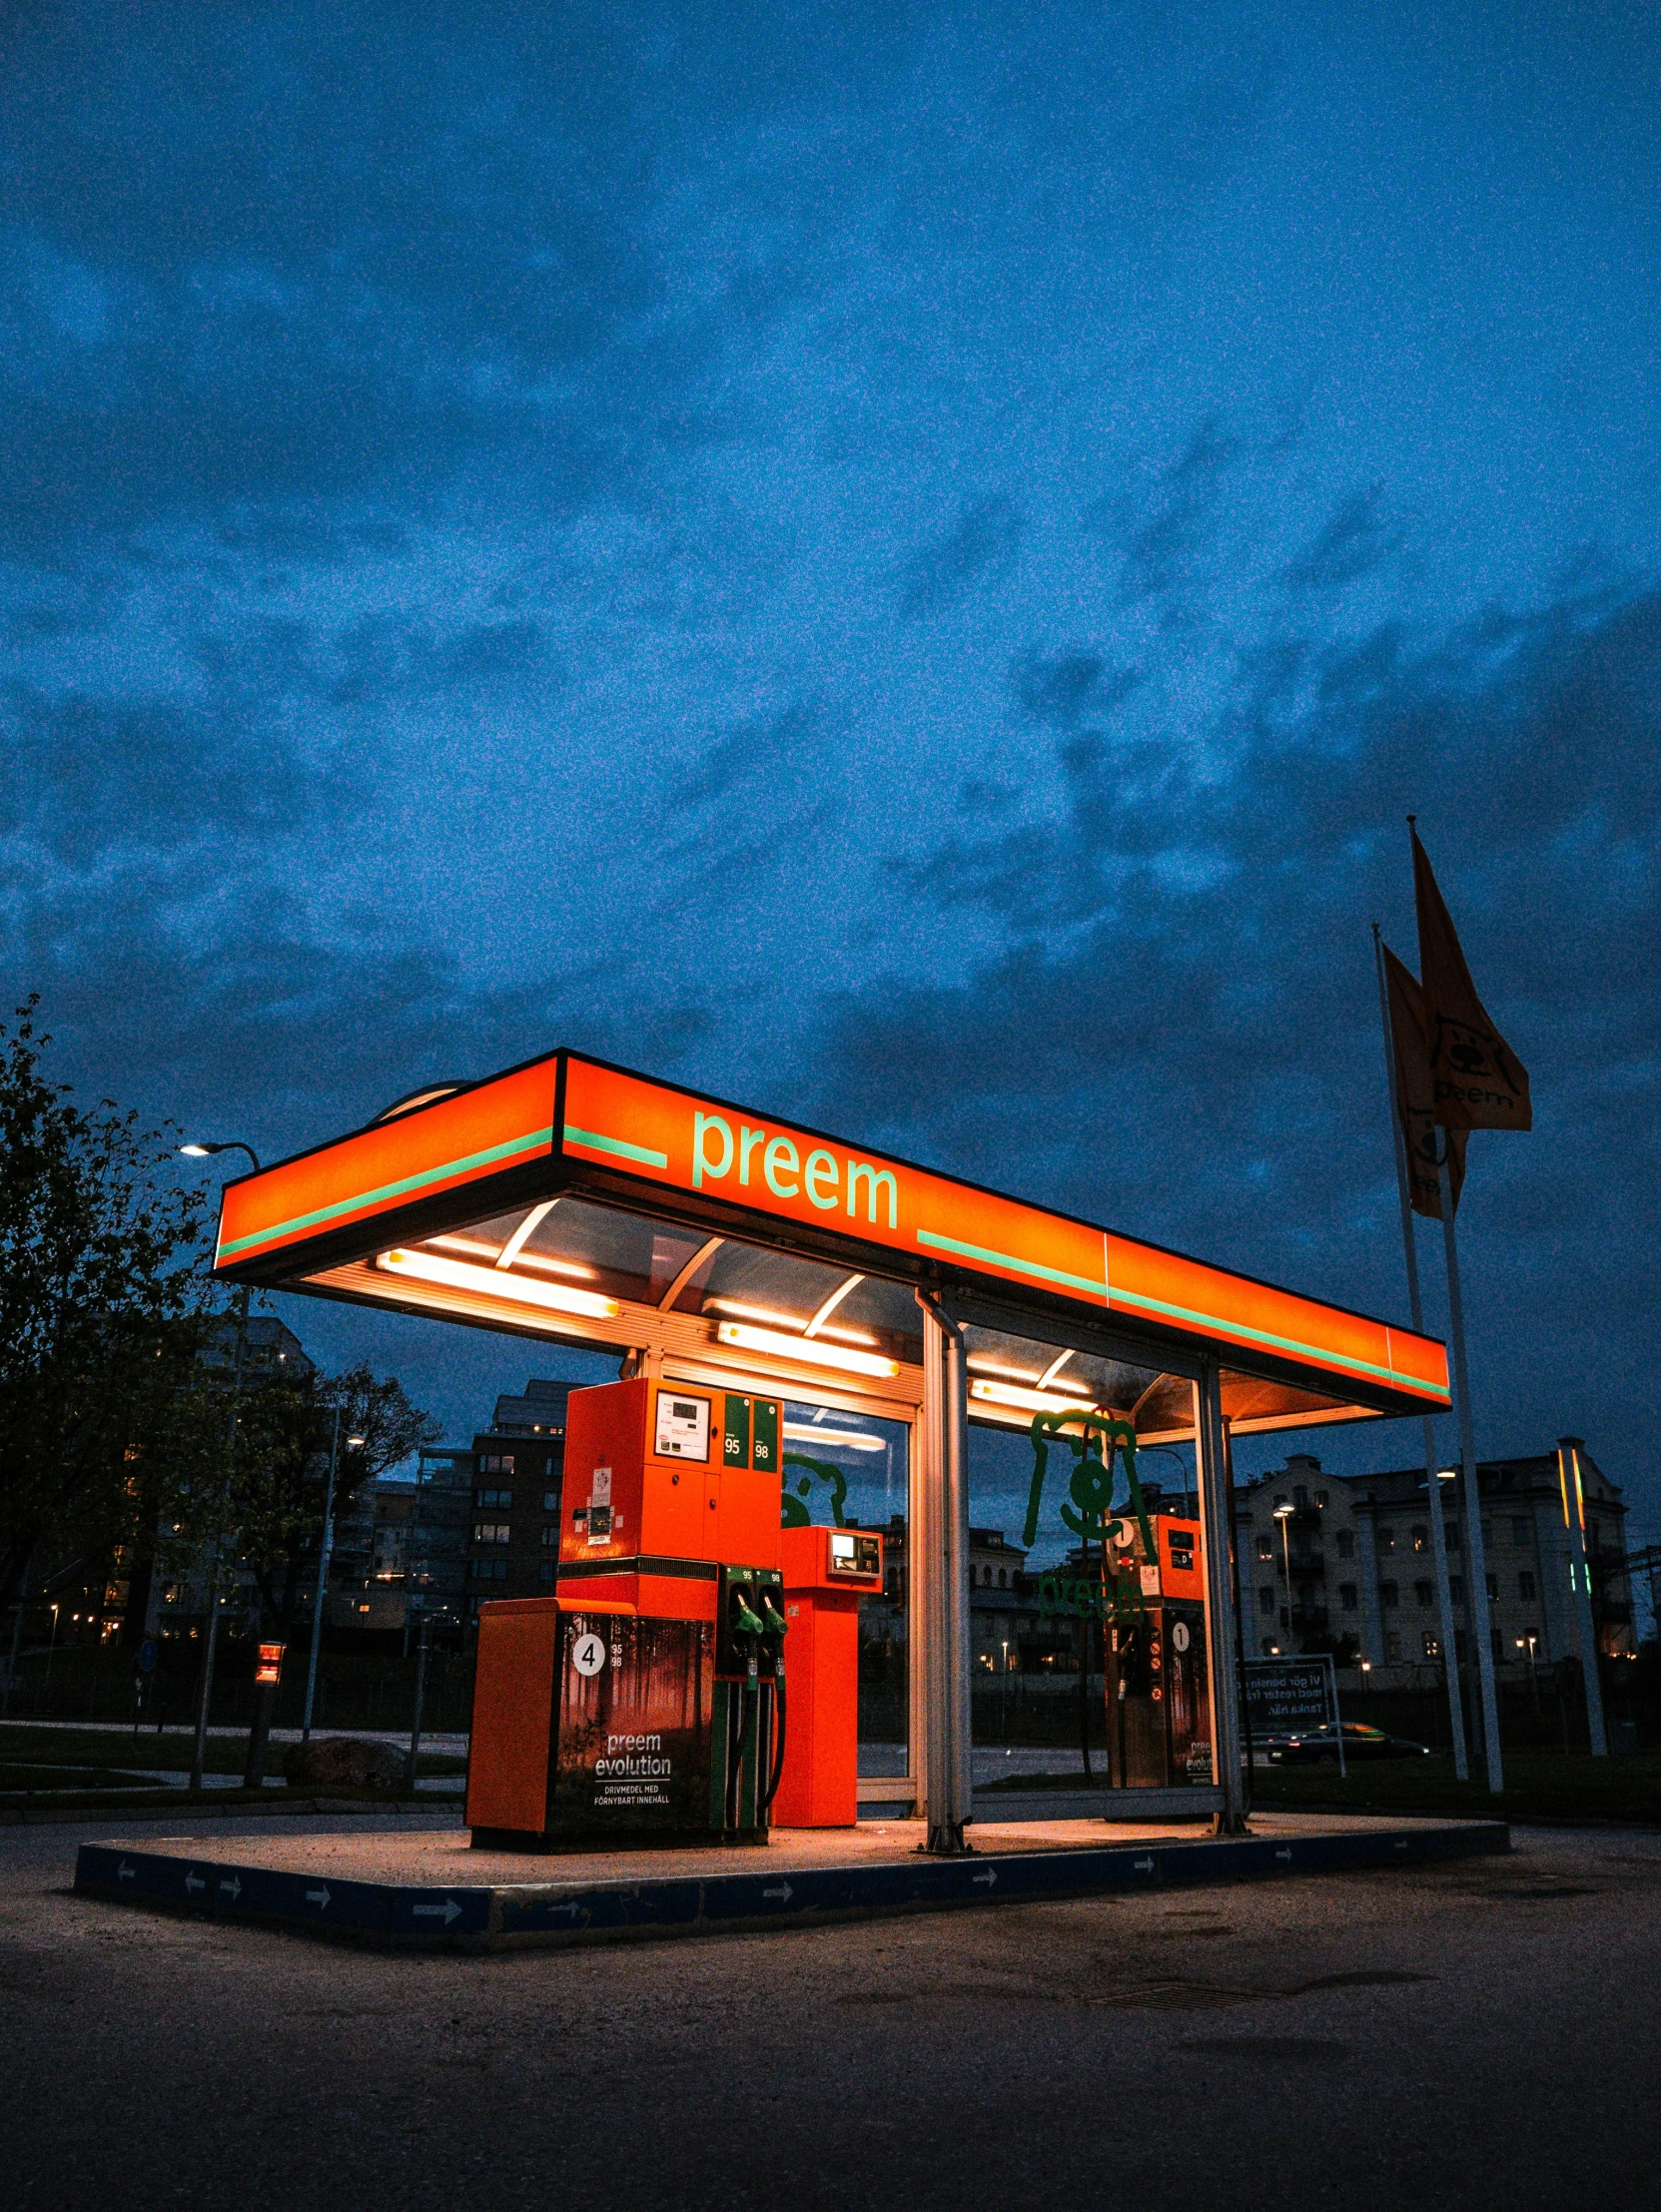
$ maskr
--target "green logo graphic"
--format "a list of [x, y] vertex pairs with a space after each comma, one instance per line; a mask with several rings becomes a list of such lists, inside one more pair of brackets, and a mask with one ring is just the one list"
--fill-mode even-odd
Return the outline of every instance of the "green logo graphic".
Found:
[[[811, 1495], [815, 1477], [831, 1486], [831, 1509], [834, 1526], [845, 1527], [844, 1508], [847, 1490], [847, 1475], [834, 1464], [792, 1452], [783, 1454], [783, 1466], [786, 1472], [781, 1502], [781, 1527], [798, 1527], [811, 1525], [811, 1513], [807, 1501]], [[789, 1472], [793, 1467], [809, 1470], [795, 1484], [796, 1495], [792, 1495]]]
[[[1088, 1548], [1094, 1538], [1103, 1544], [1102, 1576], [1062, 1580], [1051, 1574], [1040, 1581], [1040, 1601], [1047, 1611], [1108, 1618], [1144, 1612], [1139, 1564], [1134, 1552], [1134, 1529], [1141, 1529], [1144, 1560], [1157, 1561], [1158, 1554], [1137, 1469], [1135, 1431], [1130, 1422], [1097, 1414], [1060, 1412], [1036, 1414], [1031, 1425], [1034, 1462], [1023, 1541], [1029, 1551], [1036, 1542], [1051, 1444], [1060, 1437], [1076, 1460], [1060, 1519]], [[1115, 1452], [1123, 1458], [1128, 1488], [1126, 1504], [1116, 1509], [1113, 1503]]]

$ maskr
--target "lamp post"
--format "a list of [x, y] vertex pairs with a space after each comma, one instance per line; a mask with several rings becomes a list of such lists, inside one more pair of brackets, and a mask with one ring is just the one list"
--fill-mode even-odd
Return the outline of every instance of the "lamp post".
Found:
[[[204, 1782], [205, 1751], [217, 1640], [222, 1531], [215, 1532], [209, 1581], [206, 1644], [189, 1788], [200, 1792]], [[246, 1284], [239, 1289], [236, 1310], [236, 1348], [222, 1507], [228, 1506], [234, 1470], [241, 1387], [246, 1348], [250, 1293]], [[209, 1157], [232, 1149], [246, 1152], [257, 1173], [262, 1165], [253, 1148], [240, 1140], [190, 1142], [180, 1146], [181, 1152], [190, 1157]]]
[[[334, 1527], [334, 1501], [337, 1475], [341, 1409], [339, 1403], [335, 1406], [318, 1581], [315, 1597], [302, 1740], [309, 1743], [312, 1727], [329, 1566], [332, 1554]], [[347, 1438], [349, 1449], [360, 1448], [365, 1442], [364, 1436], [354, 1435]]]
[[1282, 1505], [1274, 1508], [1272, 1517], [1280, 1524], [1282, 1536], [1283, 1562], [1286, 1590], [1287, 1646], [1292, 1642], [1292, 1590], [1289, 1565], [1289, 1521], [1296, 1509], [1290, 1505]]
[[52, 1627], [49, 1640], [48, 1660], [44, 1673], [43, 1690], [49, 1690], [60, 1608], [59, 1602], [53, 1602], [50, 1607], [52, 1618]]

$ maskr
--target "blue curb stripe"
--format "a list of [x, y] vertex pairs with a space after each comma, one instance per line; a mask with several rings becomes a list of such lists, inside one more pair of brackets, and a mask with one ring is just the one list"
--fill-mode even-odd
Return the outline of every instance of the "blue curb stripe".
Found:
[[139, 1905], [196, 1911], [224, 1919], [279, 1921], [308, 1932], [350, 1935], [386, 1944], [483, 1949], [631, 1935], [664, 1937], [1014, 1901], [1035, 1901], [1505, 1852], [1510, 1832], [1503, 1823], [1466, 1823], [1458, 1826], [1012, 1852], [933, 1860], [918, 1853], [902, 1860], [824, 1868], [780, 1868], [586, 1883], [568, 1880], [440, 1887], [337, 1880], [327, 1875], [89, 1843], [78, 1850], [75, 1890]]

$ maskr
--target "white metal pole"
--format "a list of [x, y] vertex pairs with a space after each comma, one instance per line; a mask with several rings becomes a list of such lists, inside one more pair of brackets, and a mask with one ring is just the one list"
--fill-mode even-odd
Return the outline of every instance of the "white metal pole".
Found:
[[1223, 1414], [1220, 1367], [1208, 1360], [1195, 1387], [1197, 1463], [1207, 1581], [1206, 1617], [1213, 1725], [1214, 1779], [1224, 1798], [1218, 1829], [1226, 1836], [1246, 1834], [1246, 1789], [1242, 1771], [1240, 1702], [1244, 1687], [1237, 1668], [1238, 1644], [1235, 1625], [1234, 1570], [1230, 1540], [1230, 1456]]
[[329, 1567], [332, 1549], [334, 1496], [337, 1474], [341, 1409], [338, 1401], [335, 1407], [318, 1580], [315, 1598], [303, 1725], [303, 1742], [308, 1742], [312, 1729]]
[[1607, 1757], [1607, 1739], [1602, 1702], [1595, 1629], [1591, 1605], [1589, 1548], [1586, 1540], [1583, 1483], [1579, 1459], [1578, 1438], [1559, 1439], [1558, 1456], [1564, 1515], [1568, 1536], [1569, 1568], [1577, 1631], [1582, 1661], [1590, 1753], [1595, 1757]]
[[[1457, 1646], [1441, 1502], [1438, 1456], [1428, 1413], [1421, 1420], [1430, 1531], [1452, 1749], [1457, 1780], [1469, 1780], [1462, 1696], [1456, 1658]], [[1424, 1324], [1408, 1173], [1380, 933], [1375, 923], [1373, 933], [1399, 1204], [1412, 1324], [1416, 1334], [1423, 1334]]]
[[1498, 1796], [1503, 1790], [1503, 1769], [1499, 1732], [1479, 1486], [1475, 1456], [1451, 1181], [1445, 1140], [1438, 1169], [1456, 1392], [1469, 1569], [1469, 1606], [1482, 1717], [1489, 1792]]
[[[219, 1615], [219, 1584], [224, 1532], [223, 1525], [215, 1534], [211, 1557], [204, 1659], [189, 1788], [199, 1793], [204, 1787], [205, 1756], [214, 1674]], [[221, 1514], [222, 1522], [229, 1513], [240, 1415], [240, 1397], [246, 1348], [250, 1290], [245, 1284], [238, 1293], [236, 1347], [232, 1398]]]
[[924, 1318], [924, 1385], [921, 1428], [921, 1487], [913, 1551], [916, 1621], [924, 1642], [913, 1663], [923, 1670], [924, 1772], [927, 1852], [950, 1856], [968, 1849], [963, 1831], [971, 1810], [967, 1628], [968, 1617], [967, 1492], [964, 1440], [963, 1396], [966, 1382], [959, 1332], [931, 1298], [917, 1294]]

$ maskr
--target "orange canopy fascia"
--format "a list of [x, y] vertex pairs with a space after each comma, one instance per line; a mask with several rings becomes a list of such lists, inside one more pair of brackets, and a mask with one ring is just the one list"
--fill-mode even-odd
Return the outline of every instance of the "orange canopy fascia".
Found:
[[1445, 1408], [1450, 1403], [1445, 1348], [1435, 1340], [807, 1128], [563, 1050], [433, 1099], [226, 1186], [223, 1196], [215, 1271], [230, 1279], [303, 1289], [320, 1270], [565, 1190], [772, 1247], [918, 1283], [998, 1285], [999, 1297], [1049, 1314], [1086, 1310], [1143, 1339], [1228, 1355], [1232, 1365], [1340, 1378], [1358, 1407], [1383, 1414]]

